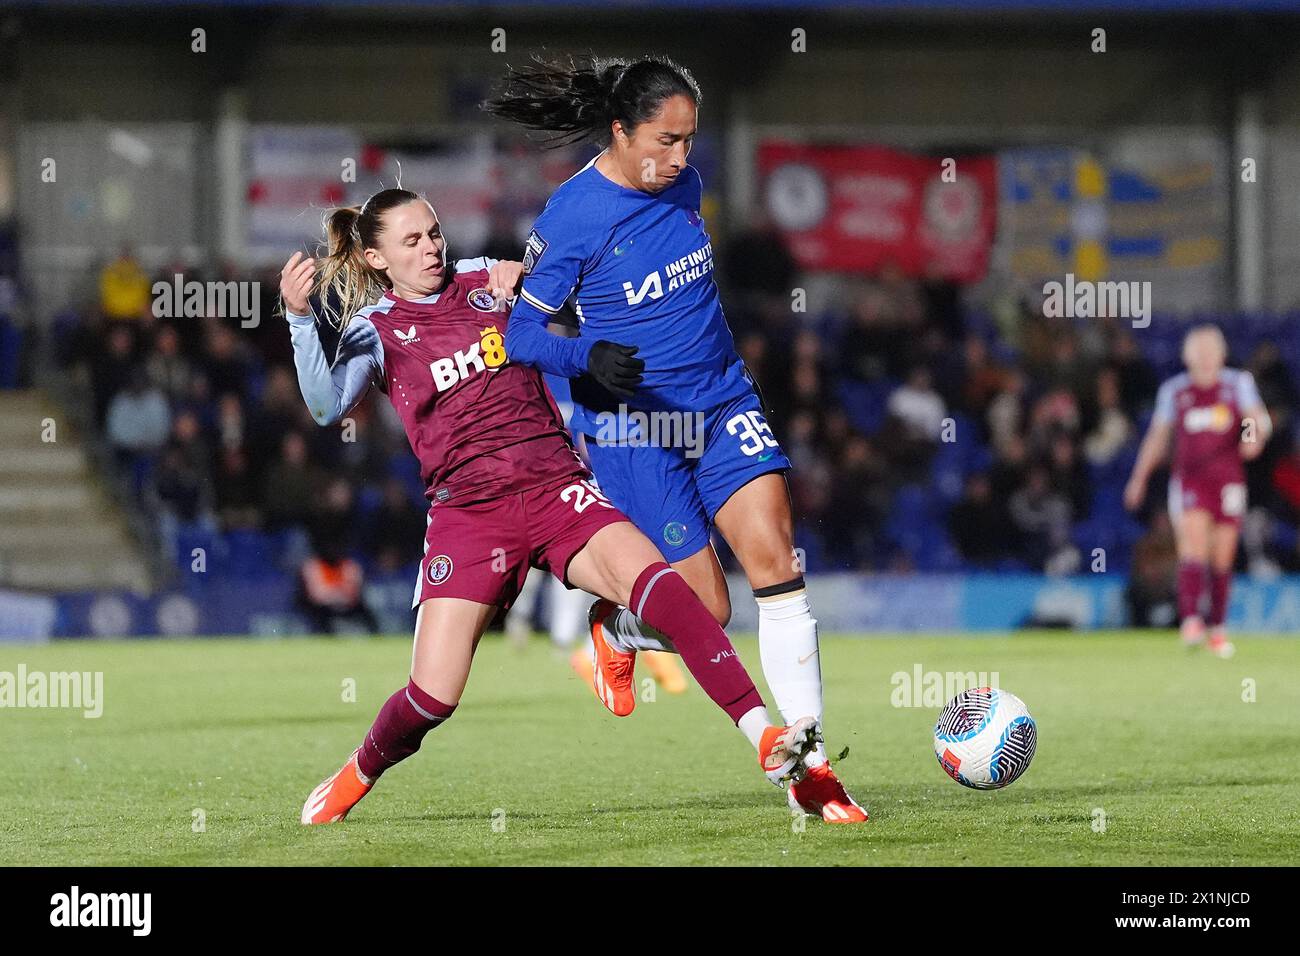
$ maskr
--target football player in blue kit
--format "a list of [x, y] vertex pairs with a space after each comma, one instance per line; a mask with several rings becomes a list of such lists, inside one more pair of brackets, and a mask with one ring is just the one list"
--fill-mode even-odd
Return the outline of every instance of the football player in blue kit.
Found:
[[[697, 127], [700, 91], [691, 73], [664, 56], [629, 61], [600, 59], [511, 69], [502, 89], [483, 105], [489, 113], [551, 135], [551, 145], [591, 140], [605, 148], [552, 194], [525, 243], [523, 284], [504, 342], [510, 359], [572, 380], [573, 428], [582, 433], [599, 487], [656, 545], [725, 627], [732, 613], [725, 577], [709, 539], [715, 527], [742, 564], [758, 604], [760, 654], [764, 674], [783, 715], [822, 715], [822, 685], [817, 630], [793, 544], [793, 515], [785, 474], [792, 466], [766, 422], [758, 392], [734, 345], [713, 276], [713, 248], [700, 213], [703, 181], [687, 159]], [[868, 814], [845, 791], [819, 746], [789, 788], [790, 806], [833, 823], [865, 822]], [[637, 651], [671, 649], [665, 638], [637, 618], [636, 611], [599, 600], [590, 611], [593, 636], [630, 661]], [[569, 302], [581, 321], [577, 338], [551, 334], [546, 324]]]

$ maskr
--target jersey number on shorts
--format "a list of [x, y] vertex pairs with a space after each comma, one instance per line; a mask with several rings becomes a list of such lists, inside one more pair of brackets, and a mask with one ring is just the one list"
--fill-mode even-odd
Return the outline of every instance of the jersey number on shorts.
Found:
[[729, 434], [738, 435], [741, 441], [740, 449], [746, 456], [753, 456], [762, 451], [764, 447], [775, 448], [779, 447], [763, 415], [757, 409], [736, 415], [728, 421], [726, 427]]
[[565, 487], [560, 493], [560, 497], [563, 501], [572, 503], [575, 511], [581, 513], [594, 502], [604, 507], [613, 508], [612, 502], [596, 488], [587, 482], [583, 482]]

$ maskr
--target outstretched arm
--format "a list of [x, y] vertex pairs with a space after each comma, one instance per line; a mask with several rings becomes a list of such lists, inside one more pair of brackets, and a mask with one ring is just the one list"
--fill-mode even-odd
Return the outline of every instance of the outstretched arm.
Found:
[[316, 320], [313, 314], [299, 315], [286, 311], [294, 350], [294, 358], [300, 390], [314, 420], [323, 426], [335, 424], [366, 395], [372, 383], [382, 380], [383, 370], [382, 346], [375, 326], [368, 319], [353, 319], [347, 327], [339, 344], [338, 355], [332, 367], [327, 362], [316, 329]]
[[1158, 391], [1151, 422], [1140, 446], [1132, 474], [1125, 488], [1123, 498], [1126, 508], [1136, 511], [1140, 507], [1146, 496], [1146, 485], [1151, 474], [1167, 457], [1172, 439], [1174, 410], [1174, 390], [1172, 382], [1165, 382]]
[[1169, 422], [1153, 420], [1141, 444], [1132, 474], [1124, 492], [1124, 504], [1131, 510], [1137, 510], [1145, 499], [1147, 482], [1151, 474], [1165, 459], [1169, 450], [1172, 428]]
[[296, 252], [281, 272], [281, 291], [293, 345], [295, 365], [301, 393], [315, 421], [322, 426], [335, 424], [364, 396], [373, 382], [382, 380], [384, 365], [382, 347], [377, 331], [369, 320], [354, 318], [344, 330], [333, 367], [327, 361], [316, 330], [316, 320], [310, 309], [308, 295], [315, 278], [315, 261]]

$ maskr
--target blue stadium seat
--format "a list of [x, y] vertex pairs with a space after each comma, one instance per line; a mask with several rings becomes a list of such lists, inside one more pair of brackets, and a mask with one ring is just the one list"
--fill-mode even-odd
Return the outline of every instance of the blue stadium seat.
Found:
[[871, 435], [880, 429], [886, 419], [888, 397], [897, 386], [897, 383], [887, 379], [874, 382], [864, 382], [847, 379], [839, 383], [836, 392], [837, 398], [855, 428], [864, 435]]
[[275, 566], [275, 549], [272, 540], [263, 532], [251, 529], [234, 529], [226, 532], [224, 537], [227, 551], [224, 564], [228, 573], [235, 577], [257, 577], [272, 570]]
[[1276, 519], [1271, 522], [1268, 535], [1270, 544], [1274, 549], [1288, 553], [1294, 553], [1297, 547], [1297, 541], [1300, 535], [1296, 527], [1280, 519]]

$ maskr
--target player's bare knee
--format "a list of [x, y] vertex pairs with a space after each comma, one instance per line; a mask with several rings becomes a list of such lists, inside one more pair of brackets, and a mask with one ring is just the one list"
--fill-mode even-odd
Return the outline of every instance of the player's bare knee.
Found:
[[802, 576], [803, 569], [793, 550], [787, 555], [778, 550], [772, 550], [760, 560], [750, 562], [746, 567], [747, 575], [751, 588], [759, 589], [781, 584]]

